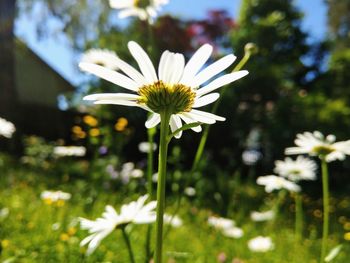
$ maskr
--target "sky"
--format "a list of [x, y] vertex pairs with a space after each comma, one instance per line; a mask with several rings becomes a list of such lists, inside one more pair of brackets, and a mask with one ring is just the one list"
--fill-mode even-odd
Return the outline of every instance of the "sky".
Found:
[[[30, 48], [35, 52], [47, 63], [65, 78], [74, 85], [78, 85], [82, 77], [77, 68], [78, 58], [71, 48], [68, 40], [63, 35], [58, 33], [56, 38], [50, 38], [39, 41], [36, 37], [34, 25], [31, 21], [30, 17], [23, 15], [17, 19], [15, 25], [15, 32], [16, 36], [25, 41]], [[184, 18], [201, 18], [205, 17], [208, 10], [215, 9], [226, 9], [233, 18], [237, 17], [240, 5], [240, 0], [170, 0], [168, 5], [164, 6], [161, 13], [169, 13]], [[318, 40], [325, 37], [327, 20], [326, 16], [327, 12], [324, 0], [294, 0], [296, 5], [305, 15], [303, 23], [303, 29], [311, 34], [310, 41]], [[52, 21], [50, 26], [55, 27], [55, 21]]]

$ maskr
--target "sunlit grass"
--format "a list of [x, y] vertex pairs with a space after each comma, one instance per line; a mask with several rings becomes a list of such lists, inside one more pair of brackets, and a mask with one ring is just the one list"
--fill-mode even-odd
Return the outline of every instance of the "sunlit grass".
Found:
[[[136, 195], [116, 192], [104, 189], [101, 185], [91, 185], [80, 179], [67, 180], [59, 179], [24, 169], [10, 169], [1, 180], [0, 203], [1, 207], [7, 207], [10, 211], [9, 215], [0, 221], [1, 226], [0, 235], [2, 247], [1, 260], [6, 262], [128, 262], [128, 254], [120, 232], [115, 232], [106, 238], [90, 257], [85, 256], [85, 248], [80, 248], [79, 243], [87, 235], [86, 231], [80, 230], [77, 218], [82, 217], [94, 219], [100, 216], [106, 204], [110, 204], [117, 208], [124, 202], [133, 200]], [[294, 216], [292, 200], [286, 200], [279, 217], [276, 222], [254, 222], [250, 220], [249, 212], [264, 204], [264, 193], [256, 190], [254, 185], [242, 183], [241, 189], [237, 193], [240, 201], [234, 203], [231, 210], [224, 216], [235, 220], [238, 226], [243, 228], [244, 236], [239, 239], [233, 239], [223, 236], [219, 231], [207, 225], [208, 216], [215, 214], [207, 207], [195, 207], [192, 201], [186, 200], [179, 211], [179, 215], [184, 221], [183, 227], [171, 228], [165, 239], [165, 255], [169, 262], [218, 262], [218, 254], [225, 255], [227, 260], [221, 262], [230, 262], [234, 259], [238, 262], [258, 263], [263, 262], [317, 262], [320, 246], [320, 229], [316, 226], [320, 224], [320, 218], [315, 208], [318, 204], [307, 199], [307, 216], [313, 220], [307, 222], [303, 240], [297, 243], [294, 235], [293, 220]], [[346, 254], [350, 253], [343, 236], [345, 231], [343, 227], [350, 220], [344, 216], [338, 223], [333, 212], [332, 219], [334, 223], [330, 240], [331, 248], [340, 243], [345, 243], [341, 253], [333, 262], [346, 262]], [[138, 225], [131, 229], [130, 236], [135, 254], [136, 262], [143, 262], [145, 253], [144, 243], [147, 226]], [[72, 198], [59, 207], [46, 204], [40, 197], [40, 193], [47, 189], [61, 190], [72, 193]], [[275, 244], [275, 249], [265, 253], [252, 253], [247, 246], [248, 240], [259, 235], [270, 236]], [[167, 200], [169, 206], [166, 211], [171, 214], [174, 210], [176, 198], [172, 197]], [[333, 199], [332, 204], [345, 204], [347, 199], [339, 201]]]

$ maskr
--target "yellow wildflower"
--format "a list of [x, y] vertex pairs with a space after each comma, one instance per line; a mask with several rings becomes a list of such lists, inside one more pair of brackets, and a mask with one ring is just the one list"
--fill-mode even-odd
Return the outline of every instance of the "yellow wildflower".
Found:
[[120, 132], [123, 131], [124, 131], [128, 124], [128, 120], [126, 118], [122, 117], [120, 118], [119, 118], [114, 126], [115, 130]]
[[94, 128], [89, 131], [90, 136], [95, 137], [100, 135], [100, 130], [96, 128]]
[[68, 241], [70, 237], [67, 233], [62, 233], [60, 236], [60, 240], [63, 241]]
[[92, 116], [91, 115], [87, 115], [83, 117], [83, 121], [88, 125], [92, 127], [93, 127], [97, 126], [98, 122], [98, 120]]

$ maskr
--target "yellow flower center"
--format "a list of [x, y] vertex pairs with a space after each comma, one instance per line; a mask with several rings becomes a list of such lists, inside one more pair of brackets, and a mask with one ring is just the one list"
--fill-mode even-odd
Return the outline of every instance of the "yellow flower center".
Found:
[[147, 7], [149, 5], [149, 1], [147, 0], [134, 0], [134, 5], [133, 3], [134, 7], [143, 8], [143, 9]]
[[162, 81], [158, 81], [152, 84], [143, 86], [139, 89], [138, 93], [141, 97], [138, 101], [139, 104], [144, 104], [150, 108], [153, 112], [159, 113], [165, 111], [165, 110], [170, 111], [171, 114], [175, 114], [181, 112], [188, 112], [191, 110], [195, 100], [196, 95], [190, 87], [181, 84], [177, 84], [171, 85], [167, 84]]
[[316, 154], [321, 156], [325, 156], [335, 151], [335, 149], [329, 145], [321, 145], [319, 146], [315, 146], [312, 150], [312, 152], [316, 153]]

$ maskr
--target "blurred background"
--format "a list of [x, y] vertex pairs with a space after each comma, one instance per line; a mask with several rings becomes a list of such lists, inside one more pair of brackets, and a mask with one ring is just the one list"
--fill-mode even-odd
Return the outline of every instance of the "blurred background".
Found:
[[[197, 206], [208, 207], [224, 216], [238, 210], [236, 201], [245, 196], [256, 197], [259, 191], [254, 186], [239, 190], [241, 182], [254, 182], [256, 177], [272, 173], [275, 159], [283, 159], [284, 148], [292, 146], [297, 133], [318, 130], [326, 134], [335, 134], [338, 140], [350, 140], [350, 0], [190, 0], [172, 0], [164, 7], [152, 26], [153, 48], [149, 55], [157, 62], [163, 50], [183, 53], [188, 59], [204, 42], [215, 46], [212, 61], [232, 52], [237, 56], [237, 62], [243, 57], [245, 44], [253, 43], [256, 51], [244, 68], [250, 72], [248, 76], [232, 84], [227, 90], [217, 114], [226, 117], [226, 121], [215, 124], [210, 131], [206, 148], [197, 170], [188, 183], [186, 177], [190, 170], [200, 138], [198, 134], [188, 131], [178, 140], [173, 140], [170, 147], [168, 193], [176, 193], [187, 185], [196, 190], [196, 197], [192, 200]], [[119, 92], [120, 87], [80, 72], [77, 66], [84, 52], [92, 48], [108, 49], [116, 52], [119, 57], [131, 64], [136, 64], [127, 49], [127, 41], [134, 40], [146, 49], [150, 34], [146, 22], [131, 18], [119, 20], [117, 11], [109, 7], [108, 1], [74, 0], [0, 0], [0, 116], [13, 123], [17, 129], [11, 139], [0, 137], [0, 171], [8, 177], [3, 186], [16, 186], [17, 176], [25, 178], [25, 184], [38, 183], [38, 191], [59, 186], [72, 190], [67, 184], [73, 181], [84, 200], [84, 211], [88, 213], [90, 206], [94, 204], [101, 189], [118, 192], [120, 196], [145, 190], [145, 181], [133, 182], [125, 189], [125, 182], [114, 183], [116, 172], [123, 169], [123, 164], [131, 162], [142, 171], [146, 169], [146, 154], [139, 151], [138, 144], [148, 139], [144, 123], [147, 117], [145, 111], [114, 105], [92, 106], [81, 100], [84, 95], [99, 92]], [[331, 163], [331, 187], [338, 196], [346, 195], [350, 189], [350, 158], [345, 161]], [[87, 151], [85, 156], [56, 158], [53, 153], [54, 147], [67, 145], [84, 146]], [[315, 198], [315, 207], [320, 206], [321, 182], [319, 178], [316, 183], [305, 182], [306, 194]], [[314, 213], [314, 208], [310, 208], [310, 214]], [[343, 207], [348, 210], [348, 203]]]
[[[218, 113], [228, 120], [212, 127], [204, 162], [211, 160], [220, 168], [247, 173], [252, 167], [244, 163], [242, 153], [257, 153], [259, 160], [252, 166], [262, 172], [271, 168], [273, 161], [281, 156], [285, 147], [292, 144], [297, 132], [319, 130], [327, 134], [335, 134], [339, 140], [346, 139], [350, 133], [349, 80], [347, 73], [350, 66], [349, 32], [350, 22], [349, 1], [278, 1], [259, 1], [255, 0], [239, 1], [220, 0], [216, 1], [189, 1], [176, 0], [165, 6], [152, 29], [155, 37], [152, 55], [157, 62], [162, 51], [166, 49], [190, 55], [204, 42], [214, 45], [216, 58], [233, 51], [240, 60], [243, 56], [245, 43], [251, 42], [256, 45], [258, 52], [245, 67], [250, 73], [249, 77], [232, 85], [223, 99]], [[115, 51], [121, 58], [132, 61], [125, 44], [131, 39], [146, 47], [148, 39], [146, 23], [133, 19], [118, 19], [116, 10], [111, 9], [106, 1], [56, 1], [30, 0], [6, 1], [1, 2], [1, 92], [0, 115], [14, 123], [17, 129], [14, 140], [1, 139], [1, 145], [16, 154], [23, 154], [23, 135], [36, 135], [51, 141], [62, 140], [68, 144], [88, 145], [90, 155], [96, 151], [93, 147], [107, 146], [111, 153], [122, 155], [135, 160], [139, 160], [135, 145], [146, 138], [146, 133], [142, 132], [145, 115], [142, 111], [134, 111], [121, 107], [105, 106], [97, 108], [87, 106], [81, 99], [83, 95], [94, 92], [116, 92], [119, 88], [79, 72], [77, 65], [84, 51], [91, 48], [109, 49]], [[174, 143], [173, 147], [181, 146], [181, 165], [190, 165], [200, 137], [188, 131], [183, 139]], [[99, 120], [98, 127], [91, 127], [83, 121], [84, 115], [91, 115]], [[350, 172], [350, 162], [344, 162], [341, 167]], [[123, 123], [116, 129], [115, 125], [119, 119]]]

